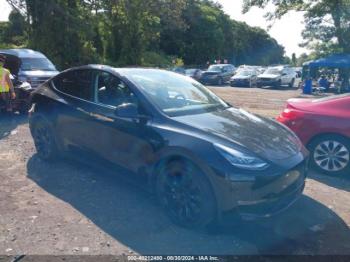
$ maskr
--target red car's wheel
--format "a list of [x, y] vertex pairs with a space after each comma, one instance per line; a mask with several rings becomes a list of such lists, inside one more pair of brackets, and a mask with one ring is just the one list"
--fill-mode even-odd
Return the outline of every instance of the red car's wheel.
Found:
[[326, 135], [315, 139], [309, 146], [311, 154], [311, 164], [318, 170], [326, 174], [331, 175], [341, 175], [350, 173], [350, 141], [342, 136], [334, 135]]

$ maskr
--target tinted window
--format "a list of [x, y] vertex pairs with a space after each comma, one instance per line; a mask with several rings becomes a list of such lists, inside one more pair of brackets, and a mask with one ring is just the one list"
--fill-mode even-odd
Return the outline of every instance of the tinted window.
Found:
[[214, 72], [222, 72], [223, 66], [217, 65], [211, 65], [208, 69], [207, 71]]
[[273, 74], [278, 75], [282, 73], [283, 72], [279, 69], [275, 68], [268, 68], [265, 72], [265, 74]]
[[32, 71], [36, 70], [49, 71], [56, 71], [56, 69], [54, 65], [47, 59], [45, 58], [21, 58], [21, 69], [24, 71]]
[[134, 69], [132, 70], [126, 70], [123, 72], [126, 76], [143, 90], [147, 96], [157, 107], [170, 116], [181, 115], [187, 115], [197, 113], [202, 113], [214, 110], [222, 109], [229, 106], [208, 89], [203, 86], [199, 83], [187, 77], [161, 70], [141, 70]]
[[79, 70], [77, 71], [68, 72], [53, 80], [55, 88], [64, 93], [86, 100], [90, 101], [94, 101], [94, 90], [92, 82], [92, 70]]
[[97, 101], [100, 103], [112, 106], [118, 106], [124, 103], [138, 103], [135, 95], [123, 81], [113, 75], [109, 73], [103, 72], [97, 72], [96, 79], [95, 83], [97, 92]]

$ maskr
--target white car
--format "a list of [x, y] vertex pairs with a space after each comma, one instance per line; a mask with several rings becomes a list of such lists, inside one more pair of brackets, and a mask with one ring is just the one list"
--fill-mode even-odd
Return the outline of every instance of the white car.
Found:
[[289, 67], [283, 66], [278, 66], [274, 67], [270, 67], [262, 74], [258, 76], [257, 81], [257, 87], [270, 86], [277, 88], [284, 86], [294, 87], [295, 81], [297, 77], [297, 75], [294, 69]]

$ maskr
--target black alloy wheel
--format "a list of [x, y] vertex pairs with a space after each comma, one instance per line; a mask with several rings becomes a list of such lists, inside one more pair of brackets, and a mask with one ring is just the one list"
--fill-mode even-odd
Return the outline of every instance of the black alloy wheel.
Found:
[[157, 195], [160, 203], [172, 221], [177, 224], [185, 227], [196, 228], [200, 228], [205, 226], [215, 219], [216, 213], [216, 201], [210, 184], [204, 173], [201, 171], [189, 161], [185, 160], [175, 160], [166, 164], [161, 168], [158, 176], [156, 185]]

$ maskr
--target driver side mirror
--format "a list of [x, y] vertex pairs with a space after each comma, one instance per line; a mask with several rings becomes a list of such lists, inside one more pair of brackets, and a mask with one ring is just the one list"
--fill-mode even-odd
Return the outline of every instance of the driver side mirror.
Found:
[[117, 117], [134, 120], [139, 120], [143, 122], [147, 121], [149, 118], [148, 116], [144, 115], [140, 115], [138, 111], [138, 106], [134, 103], [124, 103], [124, 104], [117, 106], [114, 113]]
[[121, 105], [120, 105], [116, 107], [114, 114], [119, 117], [124, 118], [136, 118], [138, 115], [138, 109], [136, 104], [130, 103], [126, 103]]

